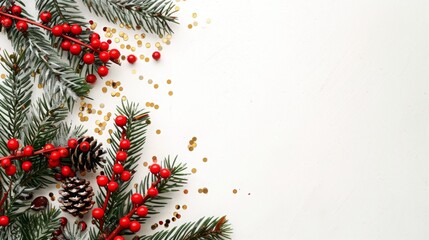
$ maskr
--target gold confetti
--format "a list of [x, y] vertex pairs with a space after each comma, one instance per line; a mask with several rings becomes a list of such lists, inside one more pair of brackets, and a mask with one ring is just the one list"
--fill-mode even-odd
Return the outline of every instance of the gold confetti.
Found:
[[192, 24], [188, 24], [188, 28], [191, 29], [192, 29], [193, 25]]
[[173, 94], [173, 91], [169, 91], [168, 94], [170, 96], [174, 95]]
[[156, 129], [156, 134], [161, 134], [161, 130], [159, 128], [157, 131]]
[[167, 84], [171, 84], [172, 82], [169, 78], [167, 81]]
[[197, 13], [193, 12], [195, 13], [192, 13], [192, 17], [195, 18], [197, 18]]
[[203, 159], [203, 162], [207, 162], [208, 160], [205, 156]]
[[191, 172], [194, 174], [198, 171], [197, 170], [196, 168], [192, 168]]
[[238, 190], [237, 192], [237, 189], [233, 189], [233, 194], [237, 194]]

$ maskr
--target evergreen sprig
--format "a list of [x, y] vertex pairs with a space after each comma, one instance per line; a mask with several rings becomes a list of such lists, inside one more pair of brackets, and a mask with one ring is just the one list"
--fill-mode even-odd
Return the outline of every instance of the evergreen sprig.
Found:
[[173, 23], [177, 24], [177, 18], [173, 15], [176, 13], [175, 6], [170, 0], [117, 0], [113, 1], [105, 0], [82, 0], [91, 12], [93, 12], [98, 16], [104, 16], [109, 21], [113, 23], [119, 22], [125, 24], [131, 28], [135, 29], [139, 26], [145, 31], [158, 34], [170, 33], [174, 32], [169, 24]]
[[231, 239], [232, 228], [226, 219], [226, 217], [217, 218], [213, 217], [206, 217], [199, 220], [195, 222], [191, 222], [175, 227], [170, 230], [165, 230], [158, 232], [153, 235], [149, 236], [145, 236], [138, 238], [141, 240], [226, 240]]
[[47, 207], [46, 209], [35, 213], [27, 211], [23, 214], [18, 217], [17, 221], [20, 235], [22, 240], [49, 240], [52, 238], [52, 234], [54, 230], [59, 228], [60, 222], [59, 220], [61, 211], [58, 209]]

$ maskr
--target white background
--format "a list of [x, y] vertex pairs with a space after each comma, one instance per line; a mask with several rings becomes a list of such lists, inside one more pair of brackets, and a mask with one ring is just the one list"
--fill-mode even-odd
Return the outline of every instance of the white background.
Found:
[[[149, 161], [152, 156], [179, 155], [180, 159], [199, 171], [190, 178], [188, 195], [176, 194], [171, 204], [149, 224], [171, 217], [175, 204], [188, 205], [188, 210], [179, 212], [184, 216], [177, 224], [207, 215], [227, 215], [234, 228], [233, 239], [244, 240], [273, 239], [317, 240], [372, 239], [422, 240], [429, 239], [428, 91], [429, 87], [429, 1], [403, 1], [361, 0], [241, 1], [189, 0], [179, 2], [181, 26], [176, 27], [171, 46], [164, 46], [162, 60], [157, 63], [140, 61], [133, 66], [114, 67], [108, 78], [122, 82], [127, 99], [144, 104], [148, 101], [160, 104], [160, 110], [152, 110], [152, 120], [142, 160]], [[99, 82], [91, 94], [94, 105], [105, 102], [111, 110], [121, 100], [99, 91], [105, 83]], [[187, 151], [187, 143], [194, 135], [198, 138], [198, 146], [194, 152]], [[199, 26], [189, 30], [186, 25], [193, 22], [192, 12], [198, 13]], [[154, 48], [143, 48], [137, 50], [137, 54], [150, 55]], [[91, 134], [98, 118], [91, 116], [88, 126]], [[161, 86], [156, 90], [146, 82], [150, 78]], [[204, 187], [210, 189], [208, 194], [198, 194], [197, 189]], [[175, 91], [171, 98], [166, 94], [169, 90]], [[165, 84], [166, 79], [172, 79], [173, 85]], [[99, 31], [105, 24], [99, 20]], [[161, 129], [161, 135], [155, 134], [155, 129]], [[204, 157], [208, 158], [207, 164], [200, 161]], [[239, 189], [237, 194], [231, 193], [234, 188]], [[137, 80], [142, 74], [146, 80]], [[152, 36], [151, 42], [160, 40]], [[211, 24], [206, 23], [207, 18], [212, 20]], [[144, 231], [151, 233], [147, 225]], [[3, 36], [1, 43], [7, 43]]]

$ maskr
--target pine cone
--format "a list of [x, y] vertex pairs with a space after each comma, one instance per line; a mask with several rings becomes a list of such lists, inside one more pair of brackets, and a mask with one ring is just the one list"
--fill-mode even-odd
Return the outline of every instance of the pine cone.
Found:
[[80, 179], [77, 177], [70, 178], [66, 178], [64, 183], [61, 185], [63, 189], [60, 190], [59, 193], [62, 197], [60, 197], [58, 201], [62, 204], [61, 209], [75, 216], [83, 217], [87, 213], [91, 210], [95, 202], [91, 199], [94, 195], [93, 188], [89, 185], [90, 183], [89, 181], [84, 179]]
[[[97, 143], [97, 140], [92, 137], [82, 137], [78, 139], [78, 145], [75, 149], [71, 149], [71, 159], [72, 165], [76, 171], [80, 171], [82, 172], [86, 171], [90, 172], [91, 171], [95, 172], [98, 166], [102, 167], [106, 160], [102, 157], [106, 152], [102, 147], [102, 143]], [[83, 142], [88, 142], [90, 145], [90, 149], [87, 151], [82, 151], [80, 148], [80, 144]]]

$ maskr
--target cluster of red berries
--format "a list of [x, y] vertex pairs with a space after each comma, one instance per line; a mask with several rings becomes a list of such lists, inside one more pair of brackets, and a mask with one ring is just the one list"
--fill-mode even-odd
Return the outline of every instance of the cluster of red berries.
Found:
[[[0, 8], [0, 10], [1, 12], [11, 14], [16, 16], [20, 16], [22, 12], [22, 8], [20, 6], [14, 5], [9, 8], [3, 7]], [[13, 21], [11, 17], [4, 16], [2, 15], [0, 19], [0, 21], [3, 27], [8, 28], [12, 27], [13, 23]], [[15, 24], [16, 28], [20, 31], [24, 32], [28, 30], [28, 26], [27, 22], [20, 20], [18, 20]]]

